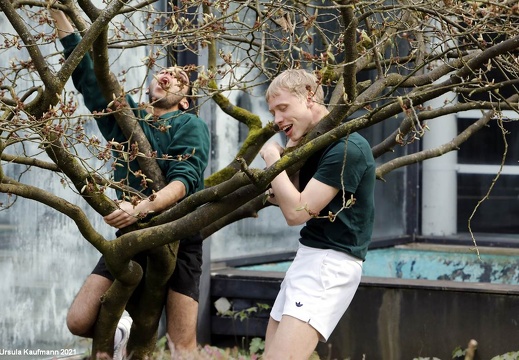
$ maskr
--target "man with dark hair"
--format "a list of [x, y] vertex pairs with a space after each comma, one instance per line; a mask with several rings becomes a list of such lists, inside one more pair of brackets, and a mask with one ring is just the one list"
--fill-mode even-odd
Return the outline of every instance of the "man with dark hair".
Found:
[[[142, 110], [131, 97], [127, 95], [127, 100], [151, 146], [157, 153], [157, 161], [166, 179], [167, 185], [152, 195], [151, 190], [142, 186], [142, 178], [138, 176], [140, 170], [136, 160], [128, 161], [119, 155], [114, 172], [114, 181], [125, 181], [127, 185], [149, 196], [137, 202], [129, 200], [118, 190], [118, 209], [104, 217], [105, 222], [118, 229], [129, 226], [148, 214], [157, 214], [169, 208], [185, 197], [204, 188], [204, 172], [208, 163], [210, 142], [209, 132], [206, 123], [195, 115], [185, 112], [189, 106], [188, 95], [190, 88], [188, 75], [181, 67], [170, 67], [162, 70], [155, 75], [148, 88], [149, 106]], [[166, 306], [167, 330], [176, 350], [188, 352], [197, 350], [196, 332], [199, 289], [202, 261], [202, 239], [196, 238], [180, 240], [176, 268], [170, 280]], [[99, 262], [80, 290], [68, 312], [67, 325], [72, 333], [80, 336], [91, 337], [101, 304], [100, 299], [114, 281], [102, 257]], [[85, 104], [90, 111], [101, 112], [107, 108], [107, 103], [100, 91], [93, 70], [93, 61], [87, 53], [72, 75], [75, 88], [83, 95]], [[80, 37], [62, 11], [50, 10], [66, 57], [70, 55], [79, 42]], [[100, 131], [106, 140], [126, 144], [128, 141], [112, 115], [95, 116]], [[123, 357], [132, 321], [130, 317], [122, 316], [114, 340], [114, 358], [119, 360]], [[180, 155], [188, 155], [181, 161], [170, 160]]]

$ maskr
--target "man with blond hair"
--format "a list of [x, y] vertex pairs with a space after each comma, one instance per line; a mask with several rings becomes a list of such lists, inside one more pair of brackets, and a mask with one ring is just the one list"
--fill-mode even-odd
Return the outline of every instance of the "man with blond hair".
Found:
[[[289, 226], [305, 224], [300, 233], [299, 246], [294, 260], [286, 274], [272, 309], [266, 333], [264, 359], [309, 359], [319, 341], [326, 342], [351, 302], [360, 282], [363, 264], [371, 238], [374, 216], [375, 163], [369, 143], [359, 133], [352, 133], [310, 156], [296, 175], [291, 177], [284, 171], [274, 179], [268, 192], [272, 203], [278, 205]], [[329, 112], [324, 104], [324, 92], [316, 76], [304, 70], [287, 70], [273, 80], [266, 92], [266, 99], [275, 123], [288, 139], [287, 147], [296, 146]], [[285, 148], [276, 142], [268, 142], [259, 152], [268, 167], [279, 160]]]

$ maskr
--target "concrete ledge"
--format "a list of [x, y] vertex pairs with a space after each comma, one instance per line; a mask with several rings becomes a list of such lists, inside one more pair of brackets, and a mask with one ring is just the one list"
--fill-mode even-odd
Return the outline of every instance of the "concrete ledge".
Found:
[[[350, 307], [339, 323], [327, 344], [320, 344], [318, 350], [322, 358], [353, 359], [372, 359], [397, 360], [433, 356], [443, 359], [452, 358], [452, 351], [458, 347], [464, 348], [470, 339], [478, 340], [478, 355], [480, 359], [489, 359], [497, 355], [519, 350], [519, 286], [430, 280], [408, 280], [388, 278], [363, 277], [361, 284]], [[284, 274], [279, 272], [248, 271], [228, 268], [212, 272], [211, 283], [211, 298], [213, 302], [220, 297], [227, 297], [232, 303], [252, 305], [256, 302], [273, 302]], [[238, 341], [244, 337], [263, 336], [266, 329], [267, 318], [256, 319], [253, 314], [245, 323], [219, 318], [213, 313], [211, 327], [215, 340], [215, 345]]]

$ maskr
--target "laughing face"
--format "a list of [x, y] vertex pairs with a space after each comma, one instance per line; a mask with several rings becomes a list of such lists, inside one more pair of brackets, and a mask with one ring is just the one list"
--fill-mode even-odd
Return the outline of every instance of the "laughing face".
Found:
[[281, 131], [283, 131], [292, 143], [297, 143], [309, 130], [315, 126], [316, 120], [313, 115], [312, 108], [315, 104], [311, 98], [305, 99], [297, 96], [285, 89], [279, 89], [274, 96], [271, 96], [268, 101], [269, 110], [274, 117], [274, 121]]
[[[184, 99], [189, 89], [189, 79], [186, 73], [181, 69], [177, 67], [171, 67], [161, 71], [155, 75], [149, 86], [149, 102], [154, 108], [176, 110]], [[181, 108], [185, 110], [182, 105]]]

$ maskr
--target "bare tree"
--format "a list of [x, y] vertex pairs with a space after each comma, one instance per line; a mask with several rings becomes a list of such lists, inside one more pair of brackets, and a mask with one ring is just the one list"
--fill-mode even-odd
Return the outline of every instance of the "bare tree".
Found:
[[[135, 358], [142, 358], [152, 352], [161, 303], [154, 300], [175, 266], [175, 243], [169, 244], [167, 238], [183, 239], [201, 229], [204, 238], [236, 220], [253, 216], [265, 205], [264, 192], [273, 178], [283, 170], [294, 171], [311, 154], [349, 133], [394, 119], [394, 133], [372, 148], [376, 158], [427, 136], [427, 124], [444, 115], [471, 109], [482, 109], [481, 117], [461, 131], [451, 141], [433, 149], [423, 150], [392, 158], [378, 167], [377, 175], [380, 180], [394, 169], [435, 157], [457, 149], [475, 132], [493, 121], [502, 121], [504, 110], [518, 111], [517, 88], [519, 68], [519, 1], [513, 0], [503, 2], [429, 1], [260, 1], [186, 1], [170, 4], [168, 11], [154, 8], [156, 0], [138, 2], [108, 1], [100, 9], [89, 0], [49, 2], [34, 0], [1, 0], [0, 9], [15, 33], [4, 33], [2, 49], [19, 48], [25, 56], [0, 65], [1, 153], [0, 192], [41, 202], [70, 217], [86, 240], [104, 255], [117, 280], [104, 298], [91, 354], [112, 351], [111, 339], [119, 316], [143, 274], [140, 266], [129, 266], [136, 253], [150, 249], [164, 267], [148, 269], [158, 281], [146, 290], [142, 306], [131, 315], [140, 327], [132, 335], [129, 346]], [[92, 156], [111, 165], [118, 150], [124, 156], [137, 156], [144, 171], [142, 176], [158, 189], [164, 183], [146, 139], [139, 131], [124, 98], [126, 94], [135, 94], [140, 88], [125, 89], [124, 74], [112, 74], [113, 50], [125, 55], [146, 46], [149, 56], [134, 64], [146, 73], [165, 57], [173, 62], [178, 52], [207, 53], [208, 63], [192, 69], [196, 73], [195, 96], [199, 107], [209, 100], [248, 129], [248, 135], [233, 162], [206, 178], [206, 189], [191, 196], [147, 223], [139, 223], [111, 242], [99, 234], [79, 207], [54, 194], [5, 175], [4, 168], [13, 163], [56, 173], [101, 215], [110, 214], [117, 206], [105, 193], [106, 188], [121, 187], [87, 159], [77, 155], [79, 147], [86, 148]], [[254, 87], [264, 85], [284, 69], [296, 67], [313, 70], [328, 91], [330, 113], [296, 148], [289, 151], [269, 169], [254, 169], [249, 166], [261, 147], [278, 129], [270, 122], [264, 125], [258, 116], [231, 103], [227, 95], [231, 92], [250, 92]], [[109, 106], [106, 110], [115, 114], [119, 124], [132, 134], [138, 151], [125, 154], [122, 145], [101, 141], [85, 132], [83, 126], [89, 115], [77, 113], [75, 95], [64, 92], [65, 84], [86, 52], [91, 52], [95, 61], [96, 75]], [[64, 10], [81, 34], [83, 41], [65, 61], [55, 46], [56, 38], [48, 12], [49, 7]], [[36, 143], [49, 159], [44, 161], [36, 154], [19, 152], [28, 143]], [[435, 109], [427, 104], [451, 92], [455, 100]], [[20, 88], [20, 79], [32, 85]]]

